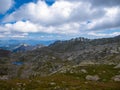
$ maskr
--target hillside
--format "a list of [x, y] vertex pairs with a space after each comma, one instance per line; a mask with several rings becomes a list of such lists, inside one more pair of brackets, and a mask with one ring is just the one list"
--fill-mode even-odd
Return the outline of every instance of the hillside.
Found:
[[53, 44], [51, 44], [48, 48], [51, 50], [56, 52], [60, 54], [60, 57], [64, 59], [71, 60], [79, 64], [81, 61], [85, 61], [85, 60], [89, 61], [93, 60], [92, 61], [104, 63], [105, 62], [108, 60], [110, 60], [107, 62], [113, 61], [117, 62], [116, 63], [120, 61], [120, 56], [119, 58], [120, 50], [120, 36], [115, 36], [117, 37], [110, 38], [94, 39], [90, 40], [90, 39], [83, 38], [79, 38], [73, 39], [66, 41], [58, 41]]
[[13, 53], [11, 56], [11, 63], [14, 62], [23, 62], [25, 67], [24, 68], [22, 74], [21, 72], [22, 77], [25, 77], [33, 74], [37, 75], [42, 75], [42, 76], [50, 74], [57, 71], [58, 70], [65, 66], [71, 65], [71, 66], [75, 65], [90, 64], [116, 64], [120, 63], [120, 36], [116, 36], [118, 37], [109, 38], [97, 39], [92, 40], [83, 38], [78, 38], [65, 41], [58, 41], [52, 44], [47, 47], [40, 48], [22, 53], [23, 52]]
[[[30, 90], [30, 88], [32, 88], [38, 90], [43, 90], [47, 87], [47, 90], [54, 90], [55, 87], [56, 88], [61, 88], [59, 89], [55, 89], [56, 90], [63, 90], [67, 88], [71, 90], [77, 90], [76, 88], [80, 89], [81, 87], [85, 89], [89, 88], [89, 90], [93, 90], [93, 87], [84, 83], [88, 83], [92, 85], [97, 88], [99, 87], [100, 89], [95, 89], [98, 90], [102, 90], [102, 89], [106, 90], [119, 90], [120, 73], [119, 71], [120, 65], [119, 67], [120, 59], [120, 36], [115, 36], [117, 37], [107, 38], [95, 39], [77, 38], [69, 40], [63, 41], [57, 41], [54, 43], [46, 47], [39, 48], [32, 50], [24, 52], [14, 52], [9, 55], [11, 56], [7, 58], [7, 62], [5, 62], [1, 65], [0, 70], [0, 80], [5, 80], [5, 82], [0, 82], [2, 86], [0, 86], [0, 87], [4, 89], [3, 85], [7, 82], [8, 88], [10, 88], [14, 87], [15, 90], [18, 86], [13, 84], [21, 83], [22, 84], [26, 84], [18, 88], [25, 88], [25, 90]], [[61, 77], [61, 79], [57, 81], [58, 77]], [[83, 86], [79, 87], [78, 87], [81, 83], [82, 85]], [[35, 85], [35, 83], [40, 86], [39, 87]], [[73, 83], [74, 81], [78, 82], [74, 84]], [[110, 87], [111, 84], [113, 84], [113, 87]], [[10, 82], [14, 82], [11, 85]], [[93, 83], [97, 81], [97, 84]], [[44, 88], [42, 85], [45, 84]], [[12, 79], [12, 81], [8, 80]], [[67, 87], [64, 85], [68, 85]], [[31, 80], [31, 82], [28, 81]], [[2, 58], [1, 61], [3, 60]], [[32, 86], [29, 85], [34, 85]], [[75, 88], [76, 85], [77, 87]]]

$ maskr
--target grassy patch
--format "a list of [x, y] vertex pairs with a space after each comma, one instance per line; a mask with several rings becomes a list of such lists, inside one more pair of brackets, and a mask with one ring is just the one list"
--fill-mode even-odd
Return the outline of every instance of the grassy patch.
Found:
[[[0, 90], [16, 90], [20, 89], [31, 90], [68, 90], [66, 89], [71, 90], [120, 90], [120, 82], [117, 82], [111, 81], [111, 77], [117, 74], [120, 74], [118, 71], [120, 70], [112, 68], [115, 66], [111, 65], [91, 65], [89, 66], [80, 66], [73, 68], [69, 69], [73, 71], [72, 72], [71, 74], [70, 71], [69, 71], [65, 73], [57, 73], [53, 75], [44, 77], [38, 77], [38, 76], [33, 78], [27, 79], [11, 79], [13, 80], [0, 81]], [[85, 76], [89, 74], [90, 75], [96, 75], [96, 74], [100, 76], [101, 80], [99, 81], [89, 81], [85, 80]], [[79, 71], [82, 69], [84, 69], [88, 72], [87, 73], [83, 73]], [[105, 80], [106, 78], [106, 81], [102, 81]]]

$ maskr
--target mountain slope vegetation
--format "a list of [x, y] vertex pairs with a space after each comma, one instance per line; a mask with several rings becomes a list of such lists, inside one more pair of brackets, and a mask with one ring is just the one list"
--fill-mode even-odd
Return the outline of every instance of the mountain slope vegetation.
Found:
[[[22, 52], [13, 52], [7, 53], [8, 57], [3, 58], [1, 55], [0, 58], [1, 63], [0, 70], [0, 86], [3, 90], [7, 90], [7, 88], [10, 88], [14, 90], [19, 89], [17, 88], [28, 90], [34, 89], [35, 90], [68, 90], [66, 89], [73, 90], [78, 90], [81, 88], [85, 90], [93, 90], [93, 88], [96, 88], [96, 90], [119, 90], [120, 88], [119, 86], [120, 82], [120, 70], [119, 72], [120, 65], [119, 67], [120, 59], [120, 36], [115, 36], [117, 37], [107, 38], [95, 39], [77, 38], [69, 40], [63, 41], [57, 41], [50, 45], [46, 47], [38, 48], [33, 50]], [[6, 62], [2, 63], [5, 59], [6, 58], [7, 58]], [[117, 68], [115, 68], [116, 66], [117, 64]], [[7, 83], [7, 85], [4, 84]], [[72, 83], [75, 82], [77, 83]]]

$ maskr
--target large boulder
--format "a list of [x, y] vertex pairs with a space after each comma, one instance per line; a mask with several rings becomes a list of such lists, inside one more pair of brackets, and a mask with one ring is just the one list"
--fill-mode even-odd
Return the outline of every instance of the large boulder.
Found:
[[98, 75], [93, 75], [95, 76], [89, 75], [87, 75], [86, 78], [86, 80], [94, 81], [98, 81], [100, 79]]
[[114, 75], [116, 76], [112, 77], [112, 81], [113, 80], [116, 82], [120, 81], [120, 75]]
[[6, 75], [2, 76], [0, 76], [0, 80], [8, 80], [8, 76]]
[[84, 69], [81, 69], [81, 72], [86, 73], [88, 72]]
[[114, 67], [115, 69], [120, 68], [120, 63]]

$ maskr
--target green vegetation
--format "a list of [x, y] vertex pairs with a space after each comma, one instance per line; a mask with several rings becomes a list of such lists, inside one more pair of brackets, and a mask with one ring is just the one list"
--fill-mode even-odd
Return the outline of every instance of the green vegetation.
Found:
[[[120, 75], [119, 69], [114, 69], [114, 67], [113, 69], [114, 65], [90, 65], [88, 66], [80, 66], [73, 68], [65, 74], [67, 75], [71, 75], [75, 77], [77, 77], [82, 80], [85, 80], [85, 76], [88, 75], [99, 75], [101, 79], [99, 81], [103, 82], [101, 81], [107, 82], [111, 81], [111, 78], [116, 75]], [[85, 73], [79, 71], [83, 69], [87, 71], [87, 73]], [[72, 70], [72, 74], [71, 72]]]
[[[66, 72], [59, 71], [56, 73], [50, 76], [46, 76], [42, 77], [38, 76], [29, 78], [30, 79], [19, 79], [5, 80], [1, 80], [0, 83], [0, 90], [120, 90], [120, 82], [116, 82], [111, 79], [112, 77], [116, 75], [120, 75], [120, 73], [119, 69], [114, 69], [114, 65], [89, 65], [87, 66], [72, 66], [68, 68], [69, 67], [64, 68], [64, 71]], [[100, 80], [96, 81], [89, 81], [85, 79], [86, 75], [98, 75], [100, 78]], [[86, 70], [86, 72], [81, 72], [82, 70]], [[22, 71], [22, 66], [21, 69]]]
[[[17, 48], [18, 52], [12, 52], [0, 49], [0, 90], [120, 90], [120, 38], [120, 34], [119, 36], [111, 38], [93, 39], [78, 38], [64, 41], [58, 41], [48, 46], [41, 48], [37, 48], [33, 50], [27, 51], [27, 50], [29, 46], [27, 47], [23, 45], [22, 48]], [[22, 64], [19, 63], [24, 63]]]

